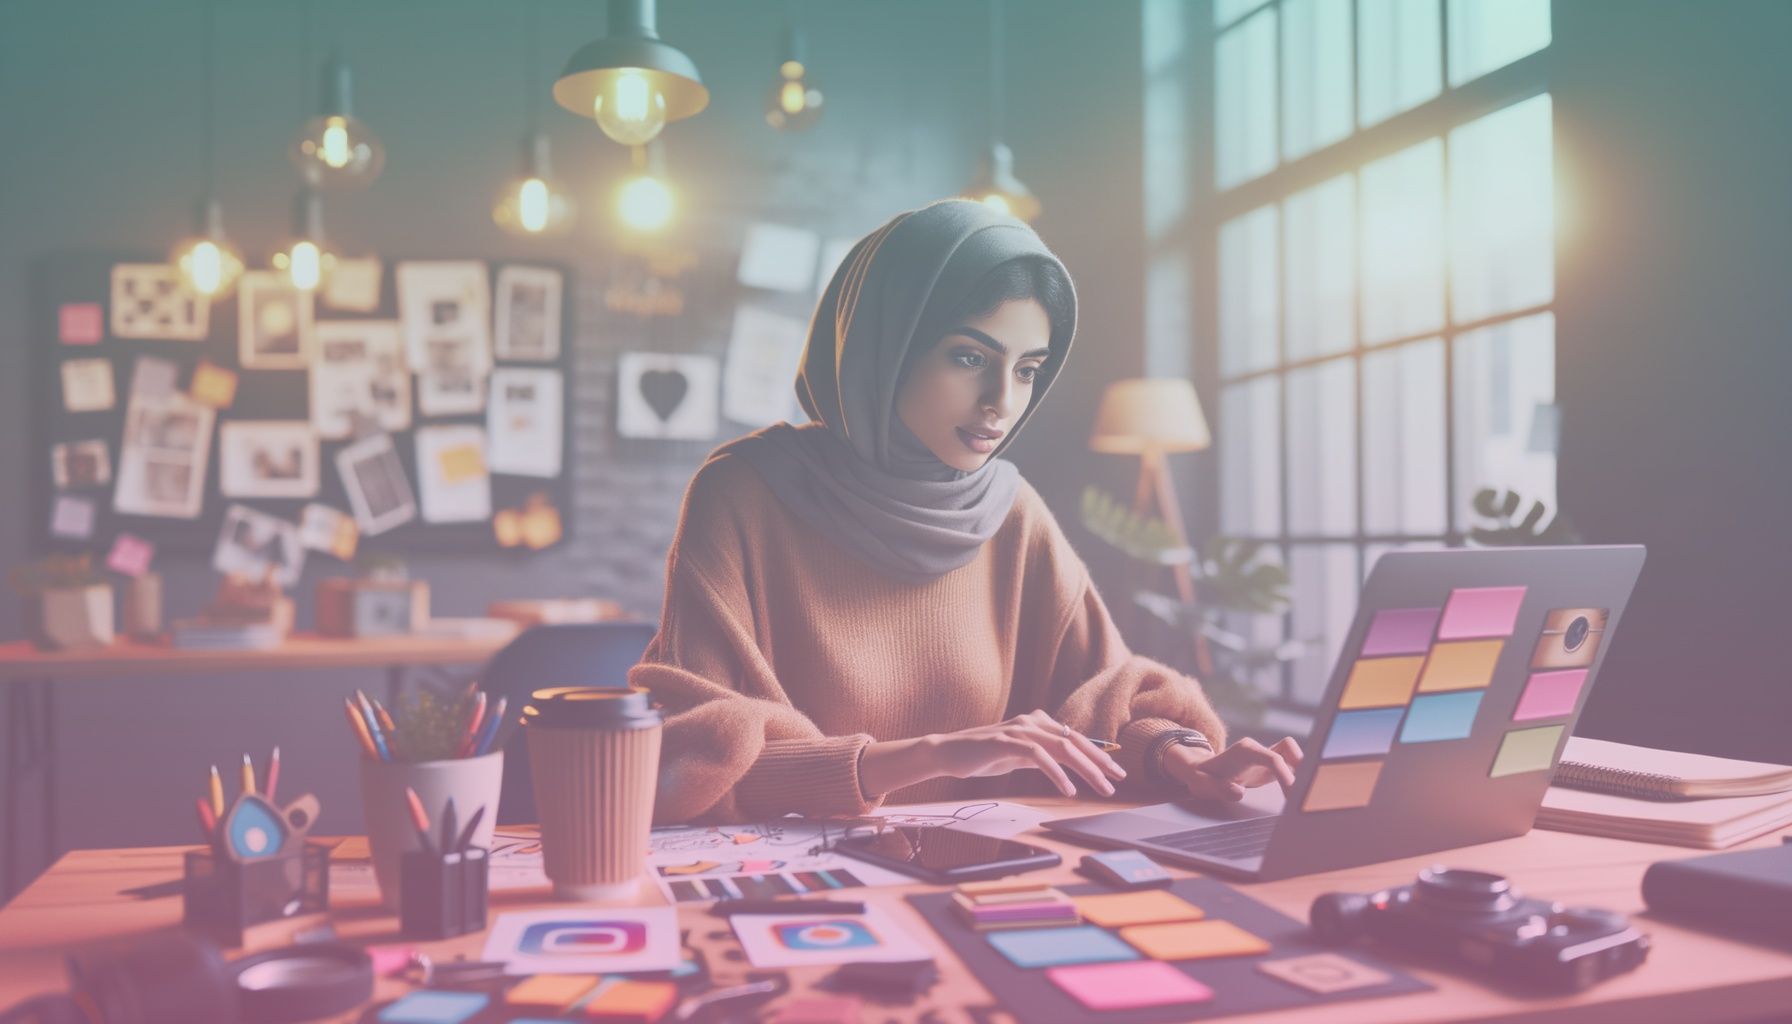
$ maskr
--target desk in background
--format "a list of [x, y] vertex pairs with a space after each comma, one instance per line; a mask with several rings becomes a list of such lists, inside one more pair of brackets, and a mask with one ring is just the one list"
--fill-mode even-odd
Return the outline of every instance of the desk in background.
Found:
[[[1436, 986], [1432, 993], [1333, 1003], [1301, 1010], [1249, 1015], [1252, 1024], [1310, 1021], [1374, 1024], [1429, 1021], [1623, 1021], [1627, 1024], [1776, 1020], [1792, 1005], [1792, 958], [1786, 952], [1703, 933], [1646, 916], [1636, 922], [1653, 937], [1653, 950], [1643, 967], [1573, 997], [1526, 997], [1491, 988], [1468, 972], [1449, 972], [1384, 951], [1380, 954]], [[36, 994], [64, 989], [62, 962], [70, 948], [87, 942], [177, 926], [182, 910], [176, 896], [144, 901], [123, 894], [124, 890], [179, 878], [181, 847], [70, 852], [0, 913], [0, 1009]], [[1525, 836], [1438, 854], [1276, 882], [1238, 885], [1242, 891], [1302, 921], [1314, 896], [1327, 891], [1365, 891], [1411, 880], [1419, 868], [1432, 863], [1504, 873], [1530, 895], [1641, 914], [1641, 873], [1655, 860], [1695, 855], [1688, 849], [1535, 830]], [[915, 933], [937, 944], [941, 981], [923, 1001], [876, 1014], [880, 1020], [917, 1020], [925, 1009], [937, 1009], [944, 1020], [970, 1021], [965, 1007], [990, 1005], [992, 1000], [901, 896], [938, 888], [918, 884], [862, 890], [864, 898], [885, 905]], [[735, 945], [725, 920], [708, 915], [707, 904], [678, 906], [681, 925], [704, 952], [714, 978], [724, 982], [749, 968], [722, 955]], [[330, 915], [343, 938], [363, 942], [399, 942], [395, 918], [370, 901], [334, 904]], [[1082, 880], [1071, 871], [1082, 849], [1034, 832], [1025, 839], [1060, 850], [1065, 865], [1032, 876], [1069, 885]], [[544, 893], [498, 892], [492, 896], [492, 914], [557, 906]], [[480, 957], [485, 934], [419, 945], [435, 958]], [[251, 932], [249, 951], [282, 945], [299, 924], [279, 921]], [[1114, 807], [1109, 803], [1051, 798], [1028, 801], [1065, 816]], [[792, 996], [807, 995], [831, 967], [792, 968]], [[404, 985], [386, 979], [376, 993], [381, 1000], [401, 995]], [[662, 902], [645, 885], [643, 902]], [[1776, 845], [1771, 835], [1745, 845]]]
[[508, 635], [473, 638], [440, 637], [424, 635], [343, 639], [295, 633], [276, 647], [259, 650], [199, 650], [123, 641], [96, 650], [46, 651], [26, 642], [0, 644], [0, 685], [7, 688], [8, 723], [5, 804], [5, 882], [0, 898], [18, 890], [18, 841], [29, 831], [21, 820], [20, 803], [29, 781], [35, 777], [41, 787], [42, 816], [37, 826], [47, 861], [57, 853], [55, 683], [68, 681], [154, 675], [188, 675], [285, 669], [385, 668], [390, 688], [397, 688], [408, 669], [475, 667], [483, 664], [512, 638]]

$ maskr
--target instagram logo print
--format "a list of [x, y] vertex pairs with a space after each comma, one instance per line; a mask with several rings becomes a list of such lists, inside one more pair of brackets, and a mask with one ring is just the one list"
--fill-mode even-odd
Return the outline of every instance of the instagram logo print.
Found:
[[639, 952], [647, 944], [645, 923], [633, 921], [569, 920], [540, 922], [529, 925], [525, 930], [519, 943], [520, 952], [551, 955], [624, 955]]
[[862, 922], [840, 919], [815, 922], [781, 924], [774, 927], [775, 938], [786, 948], [793, 950], [828, 950], [846, 948], [877, 947], [880, 943], [877, 937]]

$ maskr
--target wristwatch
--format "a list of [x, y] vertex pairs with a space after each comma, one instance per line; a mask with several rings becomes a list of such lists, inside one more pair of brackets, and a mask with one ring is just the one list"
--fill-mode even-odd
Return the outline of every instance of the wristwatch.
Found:
[[1144, 762], [1159, 781], [1166, 782], [1174, 782], [1164, 770], [1163, 761], [1164, 755], [1171, 746], [1180, 746], [1202, 748], [1213, 754], [1214, 748], [1204, 733], [1193, 729], [1177, 729], [1167, 731], [1155, 737], [1145, 752]]

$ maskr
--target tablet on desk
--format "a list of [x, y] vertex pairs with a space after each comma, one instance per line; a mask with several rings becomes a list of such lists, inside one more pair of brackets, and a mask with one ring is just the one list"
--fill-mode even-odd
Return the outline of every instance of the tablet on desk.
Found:
[[1058, 865], [1062, 858], [1053, 851], [1012, 840], [990, 837], [943, 827], [922, 827], [900, 826], [871, 835], [849, 838], [835, 846], [838, 852], [939, 884], [954, 884], [965, 881], [999, 877]]

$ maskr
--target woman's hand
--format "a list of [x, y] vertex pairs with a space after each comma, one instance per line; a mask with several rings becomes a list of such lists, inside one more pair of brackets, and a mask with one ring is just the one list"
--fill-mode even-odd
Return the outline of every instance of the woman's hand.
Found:
[[996, 724], [922, 737], [914, 740], [873, 743], [864, 750], [859, 769], [861, 787], [867, 795], [879, 796], [919, 781], [942, 776], [960, 778], [996, 776], [1023, 769], [1039, 769], [1065, 797], [1077, 795], [1071, 772], [1104, 796], [1114, 794], [1113, 780], [1125, 778], [1125, 771], [1085, 736], [1060, 724], [1044, 712], [1036, 710]]
[[1183, 746], [1171, 747], [1163, 753], [1163, 772], [1185, 788], [1191, 797], [1235, 801], [1241, 800], [1247, 789], [1261, 786], [1273, 780], [1286, 789], [1293, 784], [1296, 769], [1302, 761], [1303, 753], [1294, 738], [1285, 738], [1269, 747], [1247, 737], [1237, 741], [1219, 753]]

